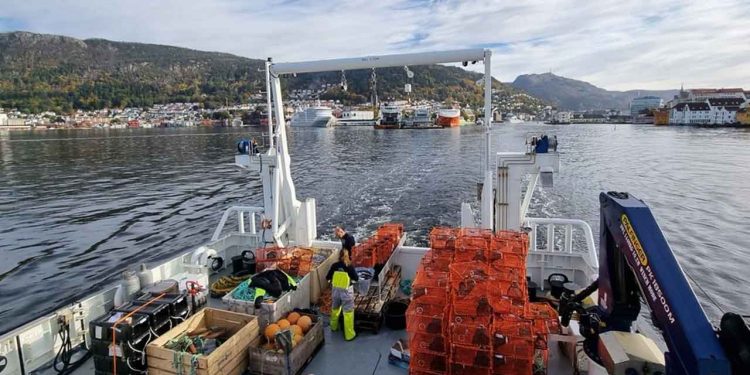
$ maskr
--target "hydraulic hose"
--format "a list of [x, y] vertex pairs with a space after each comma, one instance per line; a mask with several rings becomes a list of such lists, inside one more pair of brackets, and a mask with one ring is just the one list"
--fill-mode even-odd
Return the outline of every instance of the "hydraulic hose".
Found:
[[[88, 349], [82, 357], [75, 361], [71, 362], [74, 353], [70, 335], [70, 326], [67, 322], [61, 325], [58, 334], [61, 340], [62, 344], [54, 359], [53, 367], [58, 374], [63, 375], [68, 375], [73, 373], [81, 365], [88, 360], [92, 353]], [[58, 366], [62, 363], [62, 367]]]

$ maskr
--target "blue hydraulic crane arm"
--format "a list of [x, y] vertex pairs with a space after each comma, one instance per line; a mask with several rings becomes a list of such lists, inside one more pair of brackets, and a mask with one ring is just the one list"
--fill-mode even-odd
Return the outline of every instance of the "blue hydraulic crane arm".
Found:
[[[708, 320], [672, 251], [646, 203], [625, 193], [600, 193], [601, 229], [599, 296], [599, 307], [603, 321], [609, 329], [626, 330], [637, 315], [637, 306], [635, 314], [618, 311], [633, 306], [623, 301], [628, 300], [627, 294], [638, 291], [617, 290], [626, 284], [631, 289], [635, 283], [652, 311], [655, 325], [661, 330], [669, 350], [665, 357], [668, 374], [731, 374], [730, 363], [711, 324]], [[618, 259], [623, 265], [619, 269], [611, 265], [618, 264]], [[625, 272], [626, 268], [633, 272]]]

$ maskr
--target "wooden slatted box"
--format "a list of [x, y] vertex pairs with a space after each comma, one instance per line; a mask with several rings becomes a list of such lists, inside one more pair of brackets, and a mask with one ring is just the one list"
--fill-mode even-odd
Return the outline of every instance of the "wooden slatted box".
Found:
[[[252, 341], [258, 338], [259, 332], [258, 318], [250, 315], [210, 308], [205, 308], [152, 342], [146, 347], [149, 375], [170, 375], [178, 373], [175, 351], [163, 347], [167, 342], [180, 336], [200, 329], [211, 328], [223, 328], [232, 335], [209, 355], [201, 355], [197, 361], [197, 375], [240, 375], [248, 366], [248, 349]], [[188, 353], [181, 356], [183, 373], [190, 373], [192, 355]]]

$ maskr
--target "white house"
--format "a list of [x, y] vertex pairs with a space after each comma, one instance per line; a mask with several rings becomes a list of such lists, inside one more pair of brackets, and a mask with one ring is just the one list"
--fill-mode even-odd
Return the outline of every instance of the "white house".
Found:
[[673, 107], [670, 114], [670, 124], [708, 124], [712, 123], [711, 113], [711, 109], [707, 102], [692, 102], [688, 103], [680, 103]]
[[714, 98], [706, 100], [711, 108], [711, 123], [718, 125], [733, 124], [737, 122], [736, 117], [739, 107], [745, 103], [745, 99], [735, 98]]
[[730, 124], [734, 124], [736, 121], [736, 117], [739, 107], [731, 107], [717, 106], [711, 108], [711, 115], [710, 113], [711, 120], [711, 124], [721, 125]]

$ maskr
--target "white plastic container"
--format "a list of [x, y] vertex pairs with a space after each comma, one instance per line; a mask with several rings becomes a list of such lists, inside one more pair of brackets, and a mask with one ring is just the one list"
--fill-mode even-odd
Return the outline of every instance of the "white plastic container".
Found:
[[311, 277], [309, 273], [299, 281], [296, 290], [285, 293], [279, 299], [272, 303], [262, 303], [260, 309], [255, 309], [254, 302], [235, 299], [232, 296], [233, 291], [226, 294], [222, 299], [222, 301], [228, 310], [240, 313], [258, 316], [261, 329], [263, 329], [271, 322], [275, 322], [282, 318], [288, 313], [296, 308], [305, 309], [310, 307], [310, 293]]

